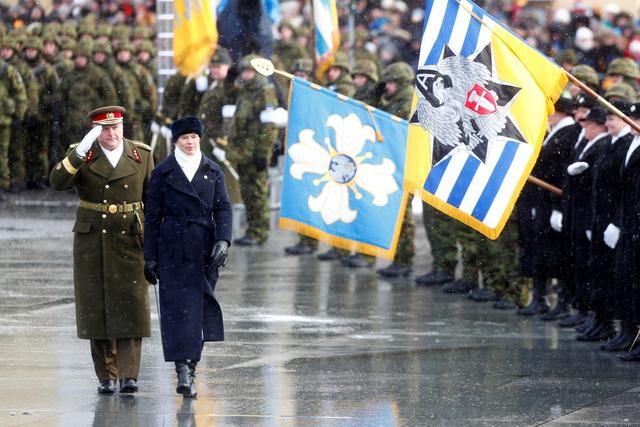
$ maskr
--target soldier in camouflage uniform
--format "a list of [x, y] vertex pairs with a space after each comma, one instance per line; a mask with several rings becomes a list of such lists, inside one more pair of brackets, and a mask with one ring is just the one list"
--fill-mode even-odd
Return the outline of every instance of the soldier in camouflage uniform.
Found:
[[152, 39], [151, 31], [147, 27], [143, 26], [136, 26], [133, 31], [131, 35], [131, 42], [135, 49], [138, 49], [143, 43], [147, 41], [151, 41]]
[[[16, 69], [20, 74], [25, 86], [27, 94], [27, 111], [38, 111], [38, 100], [39, 91], [37, 83], [30, 68], [20, 54], [20, 47], [26, 39], [8, 36], [3, 39], [2, 52], [2, 58]], [[9, 163], [11, 179], [10, 191], [15, 192], [23, 190], [26, 186], [25, 149], [25, 144], [27, 139], [27, 135], [23, 120], [14, 120], [12, 124], [12, 140], [9, 149]]]
[[169, 137], [169, 142], [162, 134], [170, 134], [169, 125], [179, 117], [180, 101], [180, 95], [187, 78], [176, 71], [166, 82], [160, 111], [155, 116], [161, 130], [158, 134], [156, 143], [153, 149], [154, 162], [158, 163], [170, 155], [174, 145]]
[[237, 165], [240, 172], [240, 188], [245, 205], [246, 216], [248, 227], [244, 237], [235, 240], [236, 244], [243, 246], [251, 246], [264, 243], [267, 239], [269, 234], [268, 171], [272, 149], [277, 133], [275, 125], [267, 118], [268, 114], [261, 115], [277, 107], [277, 101], [274, 87], [268, 81], [265, 77], [257, 73], [250, 64], [250, 60], [257, 56], [250, 55], [245, 57], [240, 61], [239, 68], [240, 74], [238, 80], [240, 87], [237, 99], [227, 153], [227, 157], [231, 163]]
[[105, 24], [100, 24], [96, 30], [95, 35], [96, 39], [95, 40], [96, 44], [98, 42], [110, 43], [110, 37], [112, 30], [112, 29], [111, 25]]
[[[590, 66], [581, 64], [575, 66], [572, 70], [572, 74], [578, 79], [595, 91], [599, 93], [600, 87], [599, 78], [595, 69]], [[572, 83], [568, 83], [565, 91], [568, 93], [563, 96], [575, 99], [582, 91], [581, 89]]]
[[179, 117], [192, 116], [197, 116], [200, 103], [204, 93], [213, 82], [209, 69], [206, 67], [200, 75], [186, 78], [184, 84], [181, 88], [179, 106]]
[[376, 64], [369, 60], [363, 59], [357, 61], [352, 71], [352, 76], [356, 90], [354, 98], [367, 104], [373, 106], [379, 105], [381, 95], [382, 95], [380, 88], [384, 89], [384, 86], [378, 84], [379, 77]]
[[[59, 38], [59, 54], [51, 59], [50, 62], [59, 78], [58, 85], [58, 91], [60, 82], [74, 69], [74, 63], [73, 58], [76, 41], [68, 38]], [[59, 108], [53, 108], [51, 116], [51, 126], [49, 152], [49, 159], [52, 165], [63, 159], [64, 151], [61, 147], [62, 129], [62, 123], [61, 112]], [[44, 46], [46, 47], [46, 42]]]
[[124, 134], [126, 138], [142, 141], [143, 134], [139, 118], [136, 111], [136, 102], [138, 95], [134, 83], [129, 76], [115, 61], [111, 47], [108, 42], [98, 42], [94, 44], [93, 52], [94, 52], [93, 58], [94, 62], [98, 67], [102, 74], [103, 78], [111, 81], [116, 90], [117, 96], [116, 104], [124, 107], [127, 112], [127, 120], [124, 124]]
[[156, 50], [152, 42], [148, 41], [144, 41], [138, 46], [136, 56], [137, 62], [145, 67], [149, 71], [155, 82], [157, 74], [157, 69], [156, 64], [154, 59], [156, 54]]
[[53, 110], [58, 108], [58, 76], [53, 67], [42, 58], [42, 42], [36, 38], [29, 38], [24, 45], [24, 55], [26, 62], [31, 69], [39, 90], [38, 97], [38, 110], [28, 111], [24, 119], [25, 130], [27, 134], [25, 150], [27, 186], [33, 188], [45, 188], [48, 180], [49, 166], [49, 141], [52, 122], [51, 118]]
[[[385, 85], [385, 91], [380, 101], [379, 107], [383, 110], [398, 117], [409, 120], [413, 95], [413, 86], [414, 72], [409, 64], [402, 62], [397, 62], [386, 66], [380, 78]], [[415, 229], [411, 205], [412, 196], [408, 195], [398, 244], [393, 262], [385, 268], [378, 270], [377, 273], [384, 277], [394, 277], [405, 276], [411, 273], [415, 251], [414, 237]]]
[[8, 189], [10, 185], [9, 152], [9, 148], [13, 141], [11, 130], [11, 126], [14, 121], [21, 121], [27, 108], [27, 96], [26, 89], [21, 76], [17, 69], [0, 58], [0, 201], [4, 201], [6, 197], [5, 193]]
[[623, 101], [631, 103], [634, 103], [637, 97], [637, 93], [632, 86], [624, 82], [613, 84], [604, 94], [604, 98], [609, 101]]
[[233, 116], [228, 112], [235, 108], [238, 89], [235, 83], [235, 75], [229, 72], [232, 62], [228, 49], [218, 46], [210, 62], [210, 74], [213, 78], [213, 82], [203, 96], [199, 108], [198, 116], [202, 122], [203, 128], [202, 142], [200, 146], [205, 155], [212, 157], [219, 163], [223, 170], [230, 199], [233, 204], [238, 204], [242, 202], [238, 180], [231, 171], [230, 167], [236, 170], [237, 165], [233, 165], [224, 157], [218, 157], [219, 150], [213, 151], [214, 146], [224, 153], [228, 145], [228, 139]]
[[[63, 145], [67, 145], [70, 141], [76, 141], [82, 138], [91, 125], [91, 121], [87, 119], [86, 112], [91, 110], [95, 105], [97, 99], [106, 105], [117, 105], [117, 97], [116, 90], [111, 80], [105, 77], [102, 70], [90, 62], [93, 54], [92, 42], [84, 40], [77, 44], [75, 52], [74, 70], [65, 76], [60, 83], [60, 106], [62, 110], [61, 116], [64, 118], [63, 127], [64, 138], [62, 139]], [[68, 146], [62, 146], [62, 150], [66, 152]]]
[[335, 56], [335, 62], [329, 67], [325, 73], [325, 87], [328, 89], [349, 97], [353, 96], [355, 92], [355, 87], [350, 74], [350, 68], [347, 56], [341, 52], [337, 52]]
[[157, 108], [157, 101], [156, 88], [150, 75], [145, 68], [133, 60], [133, 56], [134, 47], [128, 42], [124, 42], [119, 44], [115, 51], [116, 60], [117, 64], [124, 74], [127, 81], [134, 100], [134, 106], [133, 110], [128, 110], [128, 122], [130, 123], [132, 139], [148, 142], [150, 140], [145, 138], [145, 129], [149, 129], [148, 128]]
[[637, 92], [640, 88], [638, 84], [638, 80], [640, 77], [640, 72], [638, 64], [632, 58], [617, 58], [612, 61], [608, 65], [603, 83], [604, 89], [607, 90], [614, 85], [620, 83], [625, 83], [629, 85]]
[[[337, 52], [335, 56], [335, 61], [326, 71], [324, 75], [325, 82], [324, 86], [328, 89], [349, 97], [353, 96], [355, 92], [355, 87], [350, 74], [350, 69], [347, 57], [343, 52]], [[322, 261], [331, 261], [341, 259], [347, 257], [350, 253], [349, 251], [332, 247], [328, 251], [318, 254], [317, 258]]]
[[432, 267], [432, 271], [426, 274], [416, 277], [415, 282], [419, 285], [435, 285], [447, 283], [453, 280], [457, 261], [457, 236], [455, 232], [460, 226], [458, 222], [447, 215], [430, 206], [430, 205], [424, 202], [422, 204], [423, 209], [422, 213], [423, 223], [430, 246], [433, 259]]
[[[275, 68], [283, 70], [288, 70], [292, 69], [293, 65], [297, 60], [306, 56], [306, 52], [300, 46], [295, 43], [295, 39], [296, 31], [289, 21], [284, 20], [279, 23], [279, 30], [280, 38], [275, 41], [273, 49], [273, 61]], [[274, 80], [281, 94], [285, 95], [288, 93], [289, 81], [286, 77], [280, 76], [274, 76]]]
[[[314, 253], [318, 247], [318, 241], [315, 239], [304, 235], [300, 235], [298, 243], [291, 246], [285, 247], [285, 253], [291, 255], [305, 255]], [[313, 70], [313, 61], [309, 58], [301, 58], [294, 62], [292, 69], [290, 70], [292, 74], [299, 78], [306, 80], [312, 80]]]

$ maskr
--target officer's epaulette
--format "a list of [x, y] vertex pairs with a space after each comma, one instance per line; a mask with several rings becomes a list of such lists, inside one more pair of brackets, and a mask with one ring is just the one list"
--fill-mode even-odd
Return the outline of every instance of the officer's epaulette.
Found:
[[151, 151], [151, 147], [143, 142], [135, 141], [132, 140], [131, 142], [136, 146], [148, 151]]

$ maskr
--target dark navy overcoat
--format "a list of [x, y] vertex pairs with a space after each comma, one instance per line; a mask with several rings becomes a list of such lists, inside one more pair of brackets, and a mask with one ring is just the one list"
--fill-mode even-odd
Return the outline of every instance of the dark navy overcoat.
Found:
[[159, 269], [160, 304], [162, 341], [165, 360], [170, 361], [190, 359], [199, 361], [204, 341], [220, 341], [224, 339], [222, 311], [214, 295], [218, 273], [217, 268], [211, 264], [210, 255], [214, 242], [221, 240], [231, 242], [232, 212], [221, 168], [213, 161], [203, 156], [199, 168], [190, 183], [173, 154], [154, 169], [149, 182], [145, 208], [145, 229], [144, 248], [145, 260], [157, 260]]

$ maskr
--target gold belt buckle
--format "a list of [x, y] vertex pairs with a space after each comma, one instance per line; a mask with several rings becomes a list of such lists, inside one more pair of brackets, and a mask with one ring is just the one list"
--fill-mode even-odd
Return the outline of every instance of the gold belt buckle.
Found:
[[108, 205], [108, 213], [113, 214], [117, 213], [118, 209], [117, 205], [115, 204], [110, 204], [112, 205]]

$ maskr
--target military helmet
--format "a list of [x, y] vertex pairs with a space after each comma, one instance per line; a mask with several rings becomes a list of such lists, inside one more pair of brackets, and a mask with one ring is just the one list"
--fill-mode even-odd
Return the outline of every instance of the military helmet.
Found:
[[369, 37], [369, 32], [365, 29], [360, 27], [356, 29], [355, 34], [355, 38], [357, 41], [361, 41], [363, 42], [367, 41]]
[[260, 56], [256, 54], [251, 54], [244, 56], [240, 61], [238, 67], [239, 70], [244, 70], [246, 69], [255, 70], [251, 64], [251, 60], [258, 58], [260, 58]]
[[565, 49], [557, 54], [554, 59], [556, 63], [560, 65], [564, 64], [568, 64], [575, 65], [578, 63], [577, 53], [572, 49]]
[[152, 55], [150, 56], [154, 56], [156, 55], [156, 51], [155, 47], [151, 41], [147, 40], [145, 40], [139, 45], [137, 49], [137, 53], [144, 51], [148, 52]]
[[634, 88], [630, 85], [626, 83], [622, 82], [616, 84], [612, 86], [605, 92], [604, 97], [605, 99], [610, 100], [614, 99], [623, 100], [631, 102], [635, 102], [637, 94]]
[[74, 53], [75, 51], [75, 56], [84, 56], [90, 59], [93, 55], [94, 50], [93, 49], [93, 44], [94, 43], [89, 40], [82, 40], [75, 45]]
[[599, 85], [599, 80], [598, 75], [594, 68], [590, 66], [586, 65], [576, 65], [572, 70], [571, 74], [586, 84], [593, 88], [597, 88]]
[[151, 38], [150, 29], [144, 26], [136, 26], [131, 35], [132, 39], [138, 39], [147, 40]]
[[49, 30], [45, 30], [45, 31], [40, 38], [43, 44], [43, 45], [48, 42], [52, 42], [58, 46], [60, 45], [60, 41], [57, 35], [58, 34], [56, 34]]
[[305, 26], [300, 26], [296, 31], [296, 35], [299, 36], [311, 37], [311, 32], [309, 28]]
[[638, 64], [630, 58], [617, 58], [610, 62], [607, 68], [606, 73], [607, 76], [614, 74], [619, 75], [633, 79], [637, 79], [640, 78], [640, 73], [638, 68]]
[[16, 52], [18, 50], [18, 46], [20, 43], [16, 34], [11, 33], [2, 38], [2, 48], [7, 49], [12, 49]]
[[217, 65], [221, 64], [226, 65], [232, 65], [232, 59], [230, 54], [228, 50], [222, 46], [218, 46], [214, 54], [211, 59], [210, 64], [213, 65]]
[[42, 51], [42, 48], [43, 44], [41, 39], [37, 37], [30, 37], [25, 40], [25, 41], [23, 45], [23, 49], [29, 49], [27, 48], [37, 49], [38, 51]]
[[38, 36], [42, 34], [43, 30], [43, 24], [39, 22], [34, 22], [27, 27], [28, 34], [32, 35], [33, 36]]
[[46, 23], [43, 32], [51, 32], [56, 35], [60, 33], [62, 28], [62, 24], [58, 22], [54, 21], [52, 22]]
[[65, 22], [62, 26], [60, 31], [60, 35], [63, 36], [70, 38], [74, 40], [77, 38], [77, 30], [75, 26], [75, 25], [70, 22]]
[[112, 30], [111, 35], [111, 39], [129, 40], [131, 35], [131, 33], [129, 27], [125, 25], [116, 25]]
[[364, 75], [368, 77], [371, 81], [376, 82], [379, 80], [378, 72], [376, 64], [373, 61], [365, 59], [361, 59], [356, 62], [351, 74], [355, 76], [356, 75]]
[[78, 36], [82, 36], [84, 34], [88, 34], [92, 36], [95, 36], [95, 27], [87, 20], [83, 21], [81, 21], [78, 26], [77, 31]]
[[395, 81], [400, 82], [407, 83], [411, 82], [414, 78], [414, 72], [411, 66], [404, 62], [395, 62], [385, 67], [382, 72], [381, 79], [384, 82]]
[[93, 54], [101, 52], [109, 56], [113, 55], [112, 54], [112, 49], [110, 43], [103, 41], [98, 41], [100, 42], [95, 42], [93, 45]]
[[66, 38], [61, 38], [59, 42], [60, 51], [61, 50], [74, 50], [75, 52], [76, 44], [76, 43], [74, 39]]
[[110, 25], [104, 24], [100, 24], [97, 28], [95, 34], [96, 37], [110, 37], [112, 31], [112, 27]]
[[334, 61], [331, 65], [331, 67], [336, 67], [341, 68], [347, 72], [350, 72], [350, 67], [347, 55], [343, 52], [336, 52]]
[[299, 58], [293, 63], [291, 71], [292, 73], [299, 72], [304, 72], [310, 75], [313, 71], [313, 61], [309, 58]]
[[136, 52], [135, 51], [135, 49], [133, 46], [130, 42], [126, 40], [122, 40], [113, 50], [115, 54], [116, 53], [122, 50], [126, 50], [132, 53]]
[[296, 36], [297, 32], [297, 30], [289, 20], [285, 19], [283, 19], [278, 26], [278, 31], [280, 32], [285, 27], [290, 29], [294, 37]]

